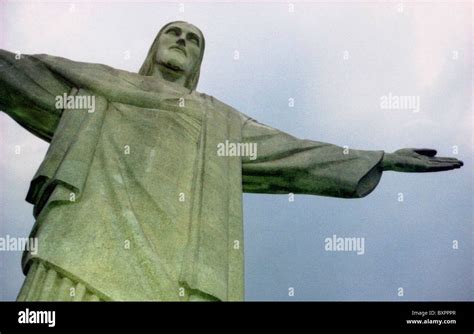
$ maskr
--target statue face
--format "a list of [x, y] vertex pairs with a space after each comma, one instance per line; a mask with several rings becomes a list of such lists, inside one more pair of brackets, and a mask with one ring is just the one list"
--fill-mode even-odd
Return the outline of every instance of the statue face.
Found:
[[156, 62], [178, 72], [182, 72], [187, 76], [194, 72], [199, 61], [202, 43], [202, 37], [200, 31], [192, 25], [185, 23], [173, 23], [165, 28], [164, 32], [159, 36], [156, 58]]

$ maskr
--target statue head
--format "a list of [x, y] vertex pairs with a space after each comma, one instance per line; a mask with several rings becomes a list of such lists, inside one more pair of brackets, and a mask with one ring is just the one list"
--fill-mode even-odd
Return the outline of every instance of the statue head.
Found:
[[202, 32], [196, 27], [184, 21], [175, 21], [165, 25], [158, 33], [150, 48], [144, 63], [140, 69], [139, 74], [147, 76], [159, 75], [169, 81], [176, 81], [180, 78], [185, 87], [191, 90], [195, 90], [199, 79], [200, 69], [203, 57], [205, 46], [205, 41]]

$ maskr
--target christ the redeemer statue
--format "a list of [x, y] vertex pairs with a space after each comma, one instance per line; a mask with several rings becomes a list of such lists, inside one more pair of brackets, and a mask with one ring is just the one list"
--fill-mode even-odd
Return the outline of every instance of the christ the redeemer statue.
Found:
[[[32, 181], [26, 200], [34, 205], [35, 224], [30, 235], [38, 240], [38, 252], [24, 252], [22, 264], [26, 278], [18, 297], [18, 301], [57, 300], [244, 300], [242, 192], [282, 194], [294, 193], [349, 198], [364, 197], [376, 187], [383, 171], [416, 172], [444, 171], [462, 167], [462, 162], [456, 159], [436, 157], [436, 151], [429, 149], [404, 149], [391, 153], [346, 149], [331, 144], [300, 139], [260, 123], [212, 97], [196, 91], [205, 44], [203, 33], [193, 25], [181, 21], [168, 24], [159, 31], [138, 74], [115, 69], [104, 65], [83, 63], [46, 55], [16, 55], [0, 49], [0, 108], [27, 130], [50, 143], [48, 152]], [[255, 145], [258, 154], [253, 157], [235, 153], [244, 144]], [[233, 147], [225, 155], [217, 150], [224, 143]], [[93, 109], [78, 104], [93, 99]]]

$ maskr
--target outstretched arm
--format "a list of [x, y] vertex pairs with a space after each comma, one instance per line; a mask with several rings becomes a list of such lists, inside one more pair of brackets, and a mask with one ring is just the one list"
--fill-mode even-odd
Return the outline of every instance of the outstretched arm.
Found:
[[256, 159], [252, 160], [248, 157], [243, 158], [242, 162], [243, 178], [243, 191], [254, 193], [297, 193], [350, 198], [365, 197], [377, 186], [383, 171], [416, 172], [431, 172], [449, 170], [462, 167], [463, 163], [455, 158], [436, 157], [436, 151], [429, 149], [402, 149], [390, 154], [382, 151], [372, 151], [356, 150], [325, 143], [307, 140], [302, 140], [260, 123], [252, 119], [248, 119], [243, 128], [243, 142], [257, 144], [257, 154]]
[[382, 164], [384, 151], [368, 151], [349, 149], [326, 143], [308, 140], [302, 140], [258, 122], [252, 119], [248, 119], [243, 126], [243, 143], [256, 144], [257, 150], [256, 159], [252, 160], [248, 157], [242, 158], [243, 186], [243, 192], [260, 193], [295, 193], [350, 198], [365, 197], [375, 188], [379, 181], [383, 171]]
[[50, 142], [61, 117], [62, 110], [55, 108], [56, 96], [62, 96], [64, 93], [69, 94], [71, 87], [64, 79], [52, 73], [43, 63], [31, 56], [23, 55], [17, 59], [14, 54], [4, 50], [0, 50], [0, 108], [23, 127], [35, 135], [49, 142]]

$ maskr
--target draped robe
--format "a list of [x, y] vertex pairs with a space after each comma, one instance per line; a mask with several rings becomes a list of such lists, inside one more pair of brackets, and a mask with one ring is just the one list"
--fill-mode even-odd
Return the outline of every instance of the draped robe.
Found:
[[[33, 267], [37, 274], [27, 278], [27, 287], [42, 285], [41, 297], [69, 301], [60, 290], [70, 286], [65, 281], [74, 282], [100, 300], [185, 300], [185, 293], [193, 291], [217, 300], [244, 300], [244, 249], [242, 211], [242, 192], [283, 194], [291, 193], [353, 198], [365, 196], [375, 188], [381, 178], [383, 151], [346, 150], [336, 145], [300, 139], [260, 123], [212, 97], [151, 76], [143, 76], [103, 65], [78, 62], [46, 55], [23, 56], [18, 61], [12, 53], [0, 49], [0, 108], [27, 130], [50, 143], [48, 151], [32, 181], [26, 200], [34, 205], [35, 224], [30, 236], [38, 238], [38, 253], [25, 252], [22, 263], [25, 274]], [[95, 96], [95, 112], [84, 109], [56, 109], [55, 98], [66, 93], [70, 96]], [[257, 145], [257, 158], [217, 155], [218, 145], [227, 141], [231, 143], [252, 143]], [[41, 271], [41, 266], [54, 269], [53, 273]], [[22, 300], [32, 299], [23, 294]]]

